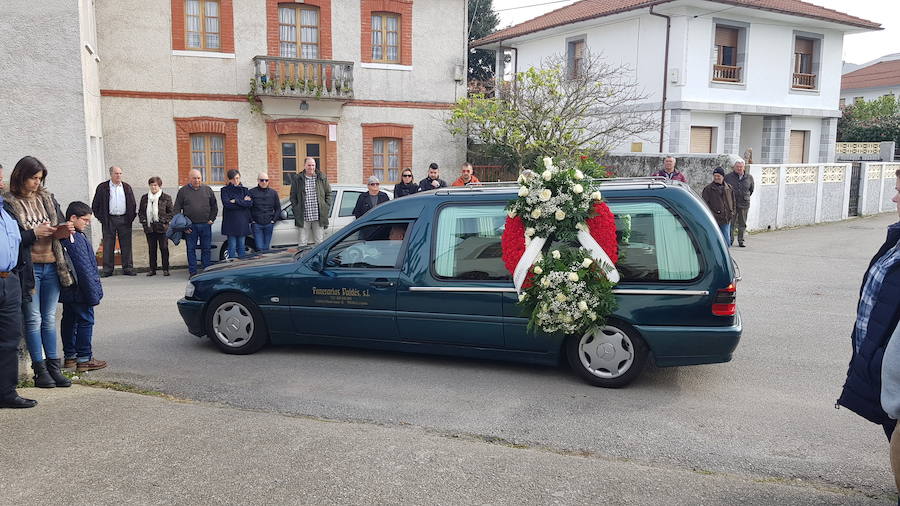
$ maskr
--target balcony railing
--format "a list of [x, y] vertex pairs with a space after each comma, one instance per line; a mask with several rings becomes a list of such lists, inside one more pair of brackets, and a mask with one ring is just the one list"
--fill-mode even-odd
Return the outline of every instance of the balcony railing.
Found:
[[742, 67], [738, 66], [720, 65], [713, 65], [713, 81], [730, 82], [741, 82], [741, 73]]
[[807, 89], [815, 89], [816, 85], [816, 74], [797, 73], [793, 73], [793, 78], [792, 87], [796, 88]]
[[325, 98], [350, 99], [353, 95], [353, 62], [343, 61], [302, 59], [266, 56], [254, 56], [256, 94], [260, 96], [286, 96], [306, 98]]

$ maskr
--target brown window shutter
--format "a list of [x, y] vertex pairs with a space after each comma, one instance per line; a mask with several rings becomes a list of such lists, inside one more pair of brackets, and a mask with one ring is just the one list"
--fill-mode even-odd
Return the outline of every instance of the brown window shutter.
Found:
[[715, 46], [737, 47], [738, 43], [738, 29], [720, 26], [717, 25], [715, 35]]
[[795, 53], [813, 55], [813, 40], [801, 38], [797, 38], [795, 41]]
[[712, 127], [691, 127], [690, 150], [691, 153], [712, 153]]

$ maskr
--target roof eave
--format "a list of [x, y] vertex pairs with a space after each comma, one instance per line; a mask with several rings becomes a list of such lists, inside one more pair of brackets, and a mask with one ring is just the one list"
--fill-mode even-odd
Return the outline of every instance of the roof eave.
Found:
[[[625, 12], [634, 11], [677, 0], [652, 0], [647, 2], [627, 8], [592, 16], [587, 16], [577, 19], [507, 36], [502, 35], [503, 30], [474, 41], [469, 44], [469, 49], [499, 49], [505, 40], [521, 37], [575, 23], [606, 17]], [[771, 8], [766, 8], [746, 5], [738, 0], [708, 0], [713, 2], [766, 11], [791, 16], [802, 17], [854, 28], [853, 30], [846, 30], [845, 33], [857, 33], [867, 31], [885, 30], [880, 24], [872, 22], [866, 23], [857, 23], [825, 18], [821, 16], [808, 15]]]

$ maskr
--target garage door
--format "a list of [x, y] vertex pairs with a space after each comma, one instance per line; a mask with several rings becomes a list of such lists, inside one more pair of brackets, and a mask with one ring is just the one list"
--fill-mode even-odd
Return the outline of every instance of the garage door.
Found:
[[690, 153], [712, 153], [712, 137], [713, 127], [691, 127], [691, 134]]
[[792, 130], [790, 137], [790, 148], [789, 152], [788, 163], [806, 163], [808, 160], [806, 150], [809, 131], [802, 131]]

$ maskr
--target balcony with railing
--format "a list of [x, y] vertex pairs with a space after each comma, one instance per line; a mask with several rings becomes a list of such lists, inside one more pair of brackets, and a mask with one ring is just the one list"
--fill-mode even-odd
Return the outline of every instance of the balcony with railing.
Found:
[[739, 83], [741, 82], [741, 73], [742, 67], [738, 66], [722, 65], [715, 64], [713, 67], [713, 81]]
[[250, 84], [255, 87], [255, 94], [259, 96], [279, 96], [305, 98], [351, 99], [353, 95], [353, 62], [343, 61], [306, 59], [266, 56], [255, 56], [253, 60], [255, 71], [254, 81]]
[[816, 74], [802, 73], [793, 73], [792, 88], [807, 89], [816, 89]]

